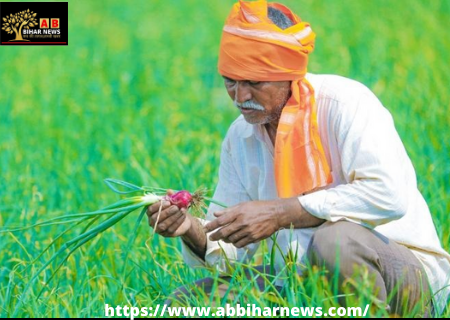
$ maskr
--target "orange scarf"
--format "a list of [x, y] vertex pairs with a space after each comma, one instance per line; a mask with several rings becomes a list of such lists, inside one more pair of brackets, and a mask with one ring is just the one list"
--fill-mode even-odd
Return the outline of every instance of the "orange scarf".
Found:
[[[315, 35], [308, 23], [304, 22], [286, 7], [280, 4], [269, 3], [265, 0], [259, 0], [251, 2], [240, 0], [233, 7], [227, 19], [223, 30], [219, 56], [218, 70], [220, 74], [234, 80], [273, 81], [292, 81], [291, 87], [292, 95], [283, 109], [277, 130], [275, 145], [275, 179], [279, 198], [285, 198], [299, 195], [331, 183], [332, 179], [319, 134], [317, 122], [317, 109], [314, 98], [314, 91], [311, 85], [305, 78], [307, 70], [308, 54], [313, 50]], [[279, 9], [290, 18], [294, 25], [284, 30], [276, 26], [268, 17], [268, 6]]]

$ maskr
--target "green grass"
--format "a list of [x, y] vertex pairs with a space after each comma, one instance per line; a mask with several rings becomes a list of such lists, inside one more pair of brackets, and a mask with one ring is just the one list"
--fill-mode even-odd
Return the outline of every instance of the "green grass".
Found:
[[[238, 114], [231, 104], [216, 70], [217, 56], [222, 24], [233, 2], [189, 0], [168, 2], [162, 1], [73, 0], [69, 2], [69, 47], [0, 47], [0, 227], [28, 225], [67, 213], [93, 211], [119, 199], [103, 185], [103, 178], [112, 177], [140, 184], [194, 190], [201, 186], [215, 188], [221, 142], [229, 125]], [[443, 246], [450, 250], [450, 181], [448, 125], [450, 121], [448, 55], [449, 51], [450, 2], [446, 0], [426, 1], [286, 0], [286, 4], [312, 25], [317, 34], [316, 50], [311, 57], [310, 71], [314, 73], [332, 73], [354, 78], [371, 88], [393, 115], [397, 128], [416, 169], [419, 188], [428, 202]], [[52, 272], [51, 267], [34, 286], [18, 315], [28, 317], [74, 317], [103, 316], [104, 303], [150, 306], [162, 301], [176, 288], [210, 274], [206, 271], [189, 269], [183, 262], [178, 240], [154, 237], [145, 223], [141, 224], [135, 245], [130, 251], [128, 264], [124, 267], [128, 239], [133, 233], [137, 212], [99, 238], [95, 239], [69, 259], [38, 300], [34, 299]], [[10, 316], [25, 286], [45, 260], [29, 266], [29, 262], [63, 230], [63, 225], [32, 229], [23, 233], [0, 235], [0, 317]], [[333, 293], [321, 291], [322, 281], [312, 280], [291, 285], [296, 290], [285, 299], [285, 304], [319, 305]], [[367, 286], [359, 289], [360, 304], [366, 297]], [[247, 289], [244, 294], [262, 304], [262, 300]]]

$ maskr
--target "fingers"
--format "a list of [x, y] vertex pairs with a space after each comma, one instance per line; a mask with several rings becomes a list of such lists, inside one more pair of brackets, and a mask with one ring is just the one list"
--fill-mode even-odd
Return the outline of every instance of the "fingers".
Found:
[[238, 248], [242, 248], [254, 242], [255, 242], [252, 237], [247, 236], [238, 241], [239, 242], [234, 243], [234, 246]]
[[180, 209], [176, 206], [174, 205], [170, 205], [165, 209], [161, 209], [161, 211], [159, 214], [159, 209], [155, 212], [151, 212], [150, 214], [147, 212], [149, 223], [150, 226], [154, 228], [155, 225], [157, 221], [159, 226], [169, 218], [179, 213], [181, 213]]
[[258, 239], [253, 236], [250, 231], [246, 228], [242, 229], [238, 229], [232, 225], [223, 228], [211, 235], [209, 239], [212, 241], [222, 240], [227, 243], [232, 243], [235, 247], [240, 248], [247, 246], [249, 244], [256, 242]]
[[182, 216], [175, 221], [167, 230], [167, 235], [169, 236], [173, 236], [188, 217], [186, 213], [182, 213]]
[[156, 213], [158, 213], [161, 206], [161, 210], [163, 210], [169, 208], [171, 205], [172, 204], [168, 201], [166, 201], [162, 200], [164, 201], [159, 201], [148, 207], [147, 212], [147, 214], [149, 217]]
[[212, 221], [205, 225], [205, 231], [208, 232], [215, 230], [220, 227], [227, 225], [234, 221], [236, 216], [233, 212], [227, 212], [223, 214], [222, 214], [216, 219]]
[[162, 222], [158, 224], [157, 228], [155, 232], [164, 236], [168, 236], [174, 233], [178, 228], [183, 223], [187, 216], [180, 211], [177, 212], [177, 213], [171, 216]]
[[228, 211], [225, 210], [227, 209], [220, 211], [214, 213], [215, 218], [216, 217], [219, 217], [227, 213]]
[[226, 242], [228, 242], [229, 236], [234, 234], [241, 229], [241, 226], [239, 226], [234, 223], [228, 225], [213, 233], [209, 238], [211, 241], [215, 241], [222, 240], [222, 239]]
[[156, 233], [166, 237], [173, 237], [182, 224], [185, 222], [187, 214], [187, 210], [183, 208], [184, 209], [180, 209], [175, 205], [171, 205], [169, 201], [162, 201], [152, 205], [148, 207], [147, 211], [148, 221], [149, 225], [154, 229]]
[[249, 235], [251, 233], [247, 230], [240, 230], [230, 235], [225, 239], [223, 240], [226, 242], [236, 244], [241, 240]]

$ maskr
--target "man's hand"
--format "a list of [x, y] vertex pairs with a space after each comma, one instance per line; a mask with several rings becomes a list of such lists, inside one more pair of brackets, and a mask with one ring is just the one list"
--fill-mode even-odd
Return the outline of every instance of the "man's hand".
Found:
[[276, 200], [270, 201], [253, 201], [242, 203], [214, 214], [218, 218], [206, 225], [204, 229], [208, 232], [221, 228], [210, 236], [210, 241], [215, 241], [222, 240], [229, 243], [233, 243], [237, 248], [241, 248], [251, 243], [258, 242], [269, 237], [282, 228], [304, 228], [315, 227], [323, 223], [324, 221], [308, 213], [301, 205], [297, 198], [293, 198]]
[[275, 201], [252, 201], [243, 203], [213, 214], [218, 218], [204, 226], [207, 232], [212, 231], [218, 228], [222, 228], [210, 236], [210, 240], [214, 241], [221, 240], [229, 243], [233, 243], [238, 249], [252, 243], [258, 242], [270, 236], [281, 228], [279, 221], [279, 207]]
[[186, 209], [179, 209], [177, 206], [173, 205], [168, 201], [161, 201], [163, 202], [158, 202], [148, 207], [147, 213], [149, 224], [155, 231], [156, 233], [161, 235], [165, 237], [177, 237], [185, 235], [191, 227], [192, 223], [191, 216], [188, 214]]
[[[149, 224], [155, 231], [156, 233], [166, 237], [181, 237], [184, 242], [202, 259], [204, 259], [207, 245], [206, 234], [199, 220], [190, 215], [187, 211], [187, 209], [181, 209], [167, 201], [160, 201], [148, 207], [147, 213]], [[168, 190], [168, 195], [174, 194], [172, 190]]]

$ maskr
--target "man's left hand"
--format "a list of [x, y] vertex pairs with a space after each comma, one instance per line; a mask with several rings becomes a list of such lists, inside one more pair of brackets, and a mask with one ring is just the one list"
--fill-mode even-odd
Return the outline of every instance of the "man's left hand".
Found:
[[210, 241], [215, 241], [222, 240], [228, 243], [233, 243], [237, 248], [241, 248], [251, 243], [258, 242], [269, 237], [282, 228], [305, 228], [316, 227], [320, 225], [325, 221], [310, 214], [302, 207], [299, 201], [295, 196], [291, 198], [274, 200], [270, 201], [255, 201], [245, 202], [215, 213], [216, 219], [208, 223], [205, 227], [205, 231], [208, 232], [221, 228], [210, 236]]
[[215, 241], [222, 240], [228, 243], [233, 243], [237, 248], [241, 248], [249, 244], [260, 241], [269, 237], [281, 228], [279, 218], [281, 214], [280, 209], [280, 205], [275, 201], [252, 201], [239, 204], [214, 214], [218, 218], [204, 226], [207, 232], [221, 228], [210, 236], [210, 241]]

